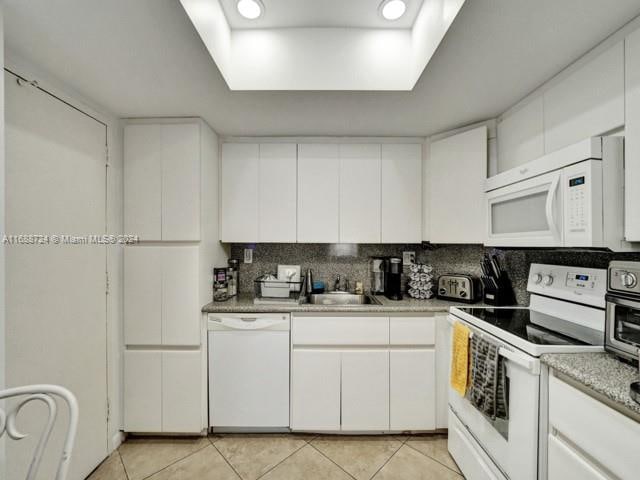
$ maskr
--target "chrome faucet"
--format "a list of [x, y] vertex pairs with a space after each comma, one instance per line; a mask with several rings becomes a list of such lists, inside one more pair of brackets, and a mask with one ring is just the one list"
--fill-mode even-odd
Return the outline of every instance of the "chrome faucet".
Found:
[[345, 279], [345, 286], [343, 289], [341, 286], [341, 275], [338, 274], [334, 283], [334, 291], [337, 292], [349, 292], [350, 286], [349, 281], [346, 277]]

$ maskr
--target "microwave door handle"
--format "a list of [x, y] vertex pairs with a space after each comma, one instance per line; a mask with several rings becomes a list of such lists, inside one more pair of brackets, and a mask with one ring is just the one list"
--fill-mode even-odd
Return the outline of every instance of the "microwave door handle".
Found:
[[547, 198], [546, 203], [545, 210], [547, 221], [552, 231], [559, 240], [561, 240], [560, 235], [560, 229], [557, 223], [557, 219], [555, 213], [556, 194], [560, 181], [560, 175], [556, 175], [551, 184]]

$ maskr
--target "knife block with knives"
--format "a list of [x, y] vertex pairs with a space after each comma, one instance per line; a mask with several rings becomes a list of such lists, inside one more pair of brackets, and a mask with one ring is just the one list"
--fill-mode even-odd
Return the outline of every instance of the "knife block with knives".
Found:
[[481, 279], [483, 286], [483, 299], [485, 304], [499, 306], [513, 305], [516, 303], [512, 285], [507, 273], [501, 267], [496, 255], [489, 256], [485, 254], [481, 263], [482, 275]]

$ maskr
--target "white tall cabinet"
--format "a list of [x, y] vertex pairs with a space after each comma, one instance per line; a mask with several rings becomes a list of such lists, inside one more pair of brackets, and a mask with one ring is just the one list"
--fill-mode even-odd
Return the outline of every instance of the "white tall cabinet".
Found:
[[486, 125], [432, 142], [428, 160], [430, 168], [430, 186], [429, 191], [430, 213], [430, 242], [443, 244], [472, 243], [480, 244], [484, 242], [486, 234], [486, 214], [484, 184], [487, 172], [488, 142], [488, 134]]
[[625, 206], [625, 237], [627, 241], [640, 241], [640, 197], [640, 29], [634, 32], [625, 39], [626, 53], [625, 57], [626, 61], [625, 122]]
[[141, 236], [140, 244], [125, 247], [124, 262], [124, 420], [123, 429], [128, 432], [161, 433], [200, 433], [206, 426], [206, 365], [204, 357], [204, 338], [200, 308], [211, 299], [211, 270], [214, 265], [226, 264], [226, 256], [218, 241], [218, 147], [216, 134], [201, 119], [165, 120], [136, 121], [125, 126], [125, 209], [126, 232]]

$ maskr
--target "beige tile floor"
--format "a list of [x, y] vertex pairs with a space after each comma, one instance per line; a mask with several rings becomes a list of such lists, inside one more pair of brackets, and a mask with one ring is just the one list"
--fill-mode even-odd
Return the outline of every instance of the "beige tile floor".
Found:
[[259, 479], [270, 480], [387, 480], [464, 480], [455, 463], [447, 451], [445, 435], [396, 436], [320, 436], [295, 434], [233, 435], [229, 434], [198, 438], [130, 438], [97, 468], [88, 480], [255, 480]]

